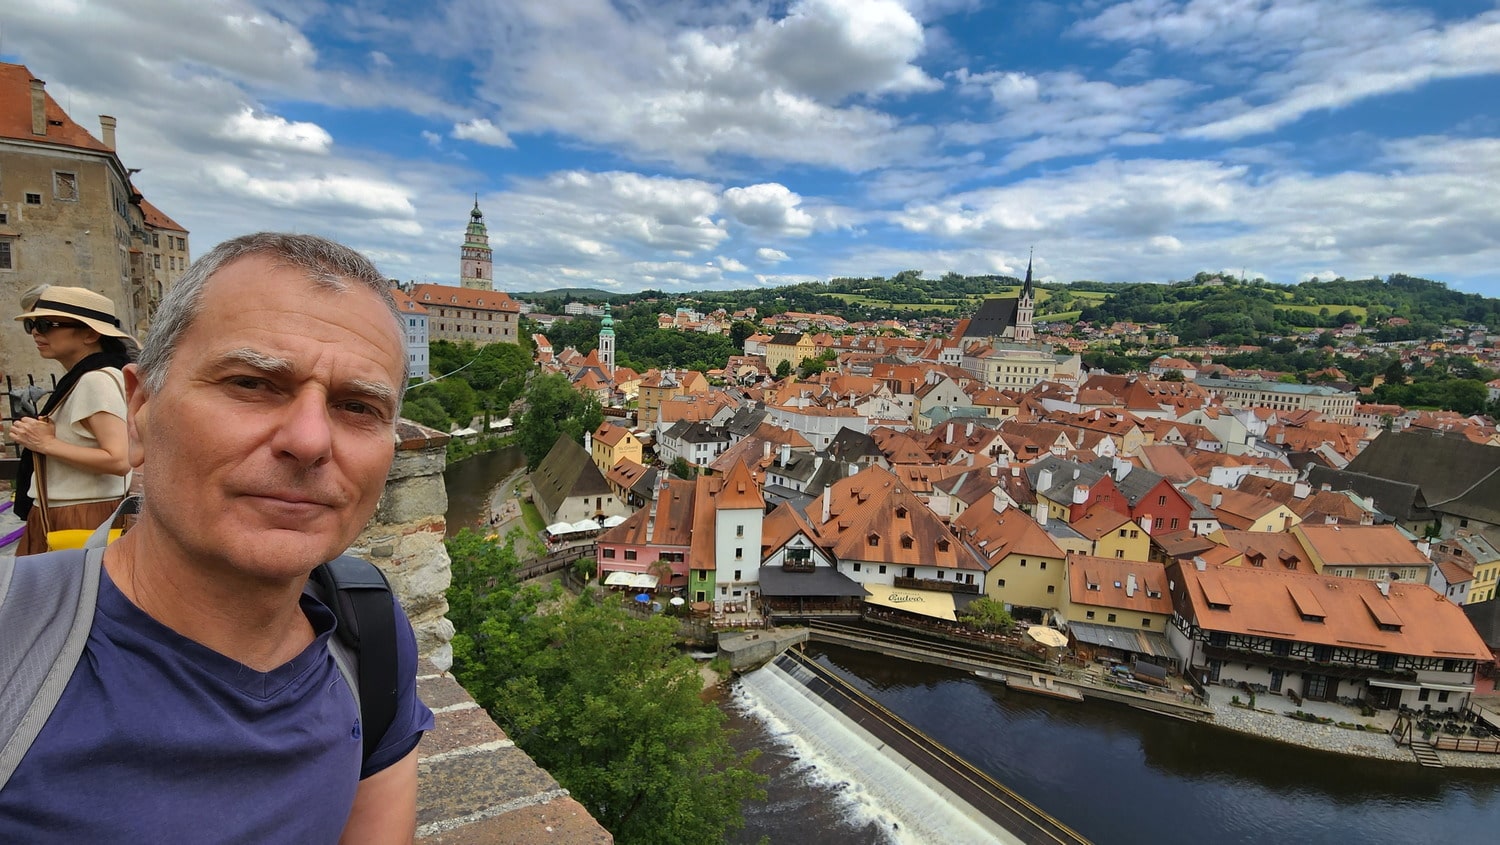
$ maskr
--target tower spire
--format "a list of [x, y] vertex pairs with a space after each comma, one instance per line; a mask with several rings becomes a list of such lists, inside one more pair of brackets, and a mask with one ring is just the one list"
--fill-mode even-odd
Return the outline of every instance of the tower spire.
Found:
[[1028, 259], [1028, 264], [1022, 292], [1022, 296], [1029, 297], [1033, 295], [1032, 274], [1032, 268], [1034, 248], [1029, 248]]

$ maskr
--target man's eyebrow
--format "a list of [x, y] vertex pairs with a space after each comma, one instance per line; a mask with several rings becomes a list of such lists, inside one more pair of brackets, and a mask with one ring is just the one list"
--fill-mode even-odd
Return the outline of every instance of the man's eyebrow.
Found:
[[213, 363], [218, 367], [237, 363], [267, 374], [283, 375], [293, 372], [293, 365], [289, 360], [269, 355], [248, 347], [241, 347], [221, 353]]
[[346, 388], [351, 393], [362, 395], [391, 407], [395, 405], [396, 391], [390, 386], [380, 382], [364, 379], [354, 379], [347, 383]]

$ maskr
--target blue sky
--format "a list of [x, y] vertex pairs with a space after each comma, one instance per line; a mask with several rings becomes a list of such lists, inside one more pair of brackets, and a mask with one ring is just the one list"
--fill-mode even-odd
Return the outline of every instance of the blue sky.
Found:
[[284, 229], [322, 233], [363, 249], [392, 277], [454, 284], [466, 215], [477, 193], [495, 248], [495, 286], [510, 291], [581, 285], [611, 290], [741, 288], [904, 271], [1020, 274], [1031, 246], [1046, 280], [1167, 281], [1222, 270], [1289, 283], [1315, 276], [1423, 275], [1468, 291], [1500, 296], [1500, 10], [1494, 2], [1341, 0], [1149, 0], [1053, 2], [954, 0], [437, 0], [433, 2], [274, 0], [8, 0], [0, 14], [0, 58], [27, 64], [77, 120], [96, 130], [98, 113], [119, 118], [118, 149], [146, 195], [191, 231], [195, 254], [246, 230]]

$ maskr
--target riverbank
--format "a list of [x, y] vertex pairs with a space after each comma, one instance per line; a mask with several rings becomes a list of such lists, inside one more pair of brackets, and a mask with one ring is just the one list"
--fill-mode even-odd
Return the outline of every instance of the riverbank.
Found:
[[[1388, 733], [1377, 731], [1359, 731], [1328, 725], [1308, 723], [1287, 717], [1279, 712], [1267, 712], [1240, 707], [1215, 699], [1207, 705], [1214, 711], [1214, 720], [1206, 724], [1280, 743], [1339, 754], [1406, 763], [1416, 764], [1416, 760], [1409, 748], [1396, 745]], [[1447, 768], [1500, 769], [1500, 755], [1456, 752], [1439, 750], [1438, 755]]]

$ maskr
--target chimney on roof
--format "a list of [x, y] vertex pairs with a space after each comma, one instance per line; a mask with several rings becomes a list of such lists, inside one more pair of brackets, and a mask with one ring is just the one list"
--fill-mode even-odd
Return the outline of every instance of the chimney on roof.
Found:
[[32, 125], [32, 134], [38, 136], [45, 136], [47, 132], [47, 125], [45, 111], [45, 82], [39, 79], [32, 78], [30, 82], [30, 94]]
[[1134, 574], [1127, 574], [1126, 587], [1127, 597], [1133, 597], [1138, 585], [1137, 579]]
[[1212, 494], [1210, 508], [1216, 510], [1221, 506], [1223, 497], [1222, 492], [1215, 492]]
[[1196, 570], [1200, 572], [1206, 571], [1206, 560], [1200, 556], [1195, 555], [1192, 559], [1192, 562]]
[[953, 443], [954, 429], [955, 427], [953, 422], [950, 421], [945, 424], [945, 443], [950, 445]]
[[585, 432], [584, 451], [592, 456], [592, 432]]
[[1293, 496], [1297, 499], [1305, 499], [1310, 495], [1311, 489], [1310, 485], [1304, 482], [1296, 482], [1294, 486]]
[[1391, 583], [1387, 580], [1381, 580], [1376, 582], [1376, 585], [1382, 596], [1389, 598]]
[[1045, 502], [1039, 501], [1034, 506], [1034, 519], [1041, 527], [1045, 528], [1048, 521], [1048, 510]]
[[989, 473], [990, 477], [994, 478], [998, 478], [1000, 468], [998, 464], [991, 464], [989, 468]]
[[116, 150], [116, 131], [117, 121], [113, 116], [105, 115], [99, 115], [101, 129], [102, 143], [111, 150]]
[[1053, 477], [1053, 471], [1049, 468], [1043, 469], [1039, 472], [1035, 489], [1042, 492], [1048, 491], [1052, 487]]
[[791, 449], [790, 444], [782, 443], [780, 451], [780, 464], [784, 467], [790, 462], [790, 453]]
[[1083, 505], [1087, 503], [1089, 494], [1089, 489], [1088, 485], [1079, 484], [1074, 486], [1073, 495], [1073, 505]]
[[974, 430], [974, 423], [969, 421], [966, 425], [966, 437], [972, 437]]
[[772, 444], [768, 441], [763, 441], [763, 449], [762, 460], [770, 460]]
[[824, 491], [822, 507], [822, 523], [826, 524], [830, 520], [831, 500], [831, 484], [825, 487]]
[[1320, 484], [1320, 491], [1331, 491], [1331, 483], [1325, 482]]
[[1424, 539], [1416, 543], [1416, 547], [1426, 558], [1431, 559], [1431, 543], [1427, 540]]
[[1010, 499], [1001, 488], [997, 487], [993, 490], [992, 497], [992, 502], [993, 510], [997, 513], [1004, 513], [1012, 503]]

